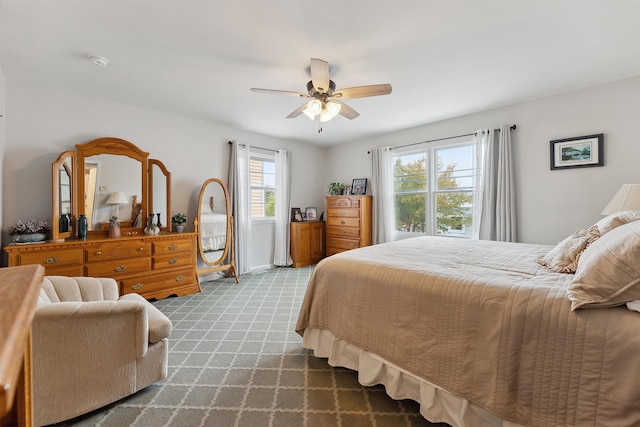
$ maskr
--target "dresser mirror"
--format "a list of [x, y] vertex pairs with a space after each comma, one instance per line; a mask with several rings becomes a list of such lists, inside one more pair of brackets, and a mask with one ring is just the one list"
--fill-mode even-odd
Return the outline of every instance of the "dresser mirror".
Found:
[[[81, 214], [87, 215], [90, 235], [107, 235], [109, 220], [112, 216], [117, 216], [123, 230], [135, 233], [142, 233], [150, 214], [160, 213], [161, 229], [168, 230], [170, 206], [170, 173], [159, 160], [148, 159], [149, 153], [141, 150], [129, 141], [117, 138], [99, 138], [84, 144], [76, 144], [77, 151], [68, 151], [61, 154], [52, 166], [52, 211], [53, 215], [52, 228], [52, 239], [57, 240], [77, 236], [77, 218]], [[70, 215], [68, 229], [61, 217], [68, 210]], [[154, 215], [154, 223], [159, 219]], [[70, 197], [66, 198], [68, 189]]]
[[198, 270], [202, 273], [222, 271], [227, 271], [229, 275], [233, 275], [237, 283], [239, 283], [234, 260], [233, 235], [233, 219], [230, 214], [230, 204], [229, 195], [225, 184], [220, 179], [212, 178], [205, 181], [201, 188], [198, 201], [198, 213], [194, 222], [195, 230], [198, 234], [198, 240], [199, 252], [202, 262], [209, 266]]
[[52, 219], [51, 230], [52, 234], [51, 238], [55, 240], [73, 236], [75, 232], [75, 221], [72, 219], [77, 217], [77, 204], [74, 203], [75, 199], [77, 181], [76, 170], [76, 152], [72, 151], [64, 151], [52, 165]]

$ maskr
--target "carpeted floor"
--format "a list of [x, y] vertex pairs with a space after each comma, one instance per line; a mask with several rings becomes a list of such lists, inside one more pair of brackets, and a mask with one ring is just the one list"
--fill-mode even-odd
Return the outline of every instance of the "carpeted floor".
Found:
[[301, 337], [294, 332], [294, 327], [312, 267], [298, 269], [275, 268], [262, 273], [242, 275], [238, 286], [233, 279], [222, 279], [203, 283], [203, 292], [192, 296], [164, 299], [153, 303], [172, 320], [174, 328], [170, 338], [169, 375], [166, 379], [114, 404], [57, 426], [128, 426], [149, 427], [242, 426], [250, 427], [273, 426], [293, 427], [338, 426], [348, 427], [369, 426], [434, 426], [419, 415], [419, 406], [414, 401], [395, 401], [386, 395], [382, 386], [366, 388], [358, 384], [356, 372], [329, 366], [325, 359], [319, 359], [301, 346]]

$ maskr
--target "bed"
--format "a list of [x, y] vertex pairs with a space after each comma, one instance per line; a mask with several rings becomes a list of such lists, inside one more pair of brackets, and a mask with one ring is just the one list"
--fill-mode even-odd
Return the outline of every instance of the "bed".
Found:
[[[640, 313], [628, 309], [624, 301], [640, 300], [640, 291], [634, 288], [640, 279], [640, 220], [610, 230], [594, 239], [592, 234], [573, 235], [555, 246], [456, 239], [445, 237], [418, 237], [349, 251], [326, 258], [315, 267], [306, 292], [296, 326], [305, 347], [313, 350], [316, 357], [328, 358], [329, 364], [357, 370], [362, 385], [383, 384], [391, 398], [417, 400], [422, 414], [428, 420], [458, 426], [491, 426], [640, 425]], [[571, 274], [550, 271], [549, 256], [562, 261], [572, 257], [577, 271]], [[624, 266], [608, 264], [597, 256], [609, 256], [619, 241], [626, 252], [620, 255]], [[625, 291], [590, 289], [608, 281]], [[608, 268], [623, 270], [621, 279]], [[631, 243], [623, 231], [634, 235]]]
[[225, 248], [227, 228], [227, 215], [224, 213], [220, 213], [214, 212], [213, 203], [213, 196], [208, 203], [202, 203], [200, 213], [200, 235], [204, 251], [207, 252], [222, 250]]

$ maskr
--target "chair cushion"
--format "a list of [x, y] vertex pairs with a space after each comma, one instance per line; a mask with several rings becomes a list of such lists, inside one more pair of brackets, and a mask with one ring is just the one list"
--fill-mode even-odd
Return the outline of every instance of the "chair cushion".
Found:
[[118, 287], [116, 281], [110, 278], [75, 277], [57, 276], [46, 276], [43, 281], [42, 289], [40, 294], [39, 303], [72, 302], [114, 300], [118, 300]]

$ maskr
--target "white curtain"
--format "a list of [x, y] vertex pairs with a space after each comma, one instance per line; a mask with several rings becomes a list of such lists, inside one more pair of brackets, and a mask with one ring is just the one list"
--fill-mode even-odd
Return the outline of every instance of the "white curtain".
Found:
[[475, 160], [476, 176], [474, 192], [473, 216], [474, 224], [473, 237], [476, 239], [515, 242], [516, 236], [515, 193], [514, 189], [510, 125], [502, 125], [499, 132], [495, 132], [493, 128], [481, 129], [476, 132], [475, 141]]
[[275, 221], [274, 263], [276, 266], [288, 266], [293, 264], [290, 254], [290, 230], [289, 226], [291, 182], [291, 157], [287, 151], [283, 149], [278, 149], [275, 155], [275, 186], [276, 190]]
[[393, 241], [395, 237], [394, 198], [393, 177], [393, 155], [390, 147], [379, 147], [372, 150], [372, 180], [373, 210], [373, 243], [375, 244]]
[[249, 169], [250, 153], [250, 149], [249, 145], [232, 141], [229, 167], [228, 188], [230, 194], [232, 214], [234, 218], [235, 260], [238, 274], [243, 274], [249, 272], [251, 268], [251, 259], [250, 261], [251, 245], [250, 184], [250, 174]]

